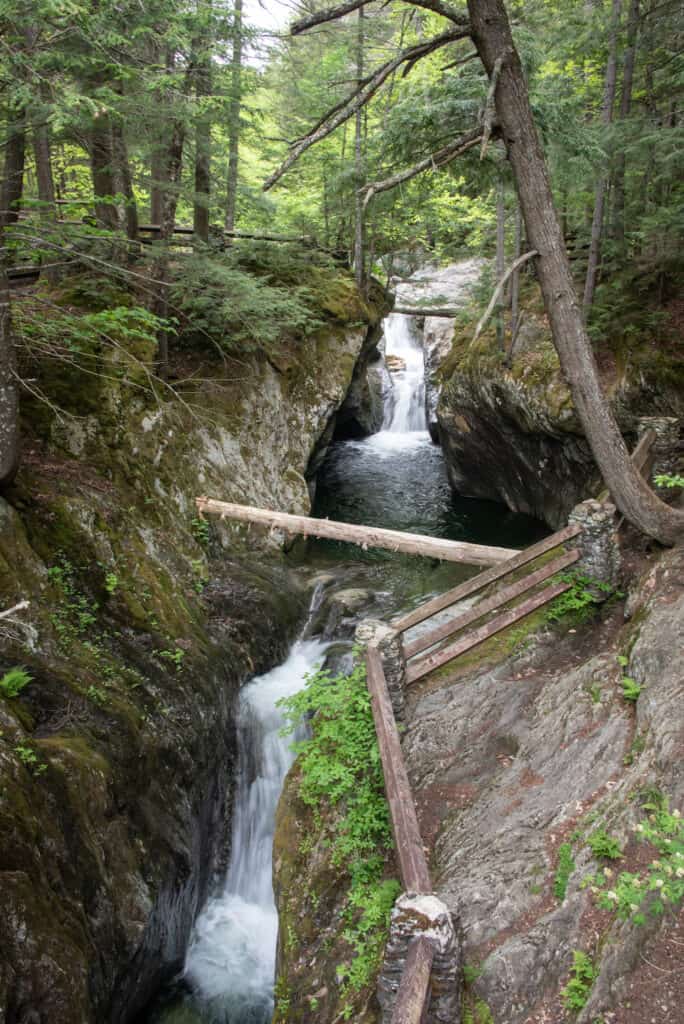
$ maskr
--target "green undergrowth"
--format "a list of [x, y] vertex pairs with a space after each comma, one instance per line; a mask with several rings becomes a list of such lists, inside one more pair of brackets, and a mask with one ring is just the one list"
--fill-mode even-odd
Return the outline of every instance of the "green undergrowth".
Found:
[[[589, 887], [598, 905], [603, 909], [613, 911], [620, 920], [631, 920], [636, 924], [644, 924], [647, 914], [658, 916], [681, 905], [684, 898], [684, 822], [678, 809], [670, 810], [668, 799], [656, 789], [642, 794], [642, 807], [648, 815], [634, 827], [634, 832], [639, 841], [649, 844], [657, 855], [646, 867], [636, 871], [618, 871], [605, 867], [595, 875], [586, 877], [582, 885]], [[618, 844], [604, 833], [595, 833], [588, 841], [595, 855], [617, 861], [622, 860], [624, 855]]]
[[[323, 816], [331, 806], [338, 810], [334, 831], [327, 838], [332, 866], [345, 868], [348, 884], [343, 914], [345, 939], [351, 950], [351, 958], [337, 969], [344, 1000], [368, 985], [376, 974], [387, 937], [391, 909], [400, 889], [398, 882], [386, 874], [387, 856], [392, 847], [389, 813], [363, 662], [358, 658], [351, 674], [332, 676], [328, 671], [319, 671], [308, 677], [303, 691], [281, 701], [286, 723], [285, 732], [292, 733], [300, 727], [302, 720], [311, 719], [310, 736], [294, 743], [300, 774], [299, 797], [313, 812], [314, 828], [324, 831]], [[352, 1007], [345, 1001], [342, 1019], [350, 1019]]]
[[593, 984], [598, 974], [598, 970], [588, 955], [576, 949], [573, 953], [573, 962], [570, 979], [562, 991], [561, 996], [566, 1009], [572, 1012], [579, 1012], [586, 1004]]

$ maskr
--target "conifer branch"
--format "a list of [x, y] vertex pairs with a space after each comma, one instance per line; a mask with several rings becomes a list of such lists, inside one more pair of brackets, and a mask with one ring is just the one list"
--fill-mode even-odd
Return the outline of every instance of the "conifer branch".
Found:
[[482, 138], [482, 129], [478, 128], [461, 136], [412, 166], [381, 181], [370, 183], [362, 190], [364, 194], [364, 206], [367, 206], [374, 196], [382, 192], [390, 190], [431, 168], [436, 169], [445, 165], [460, 155], [477, 145]]
[[395, 70], [407, 61], [414, 62], [442, 47], [462, 38], [467, 34], [464, 30], [454, 28], [430, 39], [407, 48], [379, 68], [352, 92], [345, 102], [332, 109], [308, 134], [297, 141], [286, 158], [279, 167], [264, 183], [263, 190], [267, 191], [281, 178], [306, 150], [329, 135], [338, 127], [347, 121], [361, 108], [367, 104], [380, 87]]

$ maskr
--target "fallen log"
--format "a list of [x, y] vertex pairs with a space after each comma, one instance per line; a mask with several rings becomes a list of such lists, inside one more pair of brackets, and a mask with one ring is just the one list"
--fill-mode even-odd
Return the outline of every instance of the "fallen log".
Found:
[[224, 518], [260, 525], [287, 533], [318, 537], [357, 544], [364, 548], [375, 547], [448, 561], [477, 565], [495, 565], [519, 554], [518, 550], [441, 539], [389, 529], [364, 526], [299, 515], [294, 515], [216, 500], [205, 497], [197, 497], [196, 506], [200, 513], [214, 513]]

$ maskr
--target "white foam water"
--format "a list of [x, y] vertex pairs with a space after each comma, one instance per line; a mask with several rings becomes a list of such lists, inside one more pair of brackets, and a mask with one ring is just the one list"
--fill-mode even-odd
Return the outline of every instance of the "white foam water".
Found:
[[279, 735], [284, 720], [276, 702], [302, 688], [305, 676], [322, 660], [327, 644], [318, 640], [297, 640], [283, 664], [250, 682], [241, 692], [238, 720], [238, 781], [233, 820], [231, 861], [222, 891], [210, 899], [197, 920], [186, 957], [185, 978], [193, 993], [193, 1001], [199, 1002], [212, 1024], [266, 1024], [272, 1018], [278, 919], [272, 887], [272, 850], [276, 808], [286, 773], [293, 762], [292, 738]]
[[[396, 434], [405, 435], [415, 433], [424, 434], [427, 430], [427, 424], [425, 406], [425, 389], [423, 349], [412, 337], [410, 317], [402, 314], [392, 313], [384, 320], [385, 350], [387, 356], [395, 356], [403, 361], [405, 368], [392, 372], [394, 399], [391, 407], [387, 411], [383, 429], [375, 438], [381, 438], [387, 434]], [[393, 442], [389, 439], [384, 438], [389, 445]]]

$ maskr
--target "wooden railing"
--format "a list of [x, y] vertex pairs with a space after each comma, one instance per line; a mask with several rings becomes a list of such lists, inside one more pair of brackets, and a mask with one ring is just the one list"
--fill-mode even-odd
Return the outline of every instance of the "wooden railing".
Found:
[[[411, 683], [489, 638], [567, 590], [571, 584], [562, 580], [546, 586], [520, 604], [508, 608], [477, 629], [464, 635], [454, 643], [443, 645], [454, 634], [507, 605], [575, 563], [581, 555], [576, 548], [555, 557], [444, 624], [426, 632], [405, 645], [406, 682]], [[367, 680], [383, 772], [401, 882], [405, 891], [420, 894], [432, 892], [429, 869], [380, 653], [376, 647], [368, 646], [366, 653]], [[400, 634], [532, 563], [582, 532], [580, 525], [571, 525], [422, 605], [392, 624]], [[430, 983], [435, 953], [433, 943], [419, 932], [410, 942], [393, 1010], [392, 1024], [423, 1024], [430, 1001]], [[432, 648], [433, 652], [412, 663], [410, 659]]]
[[[383, 772], [398, 865], [403, 891], [415, 893], [430, 893], [432, 888], [427, 861], [420, 833], [417, 816], [380, 654], [376, 647], [368, 646], [366, 653], [367, 680]], [[435, 953], [432, 943], [419, 934], [410, 944], [396, 999], [391, 1024], [422, 1024], [429, 1002], [430, 976]]]
[[[405, 645], [404, 654], [408, 662], [406, 676], [407, 684], [413, 683], [427, 674], [472, 649], [549, 602], [570, 588], [571, 583], [562, 580], [548, 585], [519, 604], [511, 606], [476, 629], [465, 634], [453, 643], [445, 644], [447, 640], [479, 620], [503, 608], [550, 578], [568, 568], [579, 559], [580, 553], [576, 548], [558, 556], [445, 623], [420, 635]], [[579, 534], [582, 528], [573, 524], [537, 543], [500, 565], [481, 573], [450, 591], [432, 600], [397, 621], [394, 625], [398, 632], [403, 632], [490, 585], [501, 580]], [[431, 649], [430, 653], [415, 661], [410, 660]]]

